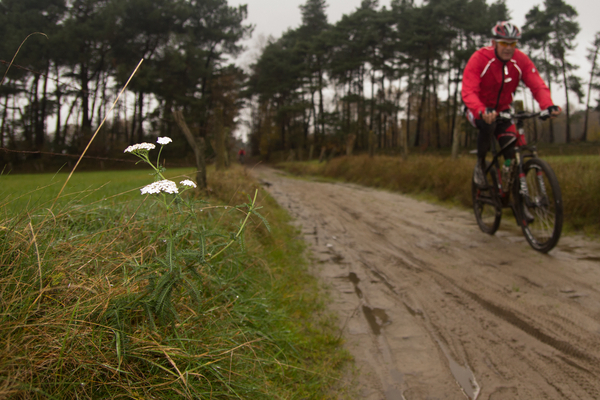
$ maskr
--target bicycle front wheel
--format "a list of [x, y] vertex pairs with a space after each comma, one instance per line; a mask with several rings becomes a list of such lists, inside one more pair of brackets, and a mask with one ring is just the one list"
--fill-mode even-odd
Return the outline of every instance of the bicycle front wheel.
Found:
[[480, 229], [485, 233], [492, 235], [496, 232], [499, 227], [501, 221], [502, 211], [498, 201], [498, 190], [497, 171], [495, 167], [492, 167], [486, 176], [487, 186], [483, 188], [479, 187], [472, 181], [472, 197], [475, 216]]
[[535, 158], [526, 162], [523, 168], [527, 185], [527, 195], [519, 194], [521, 217], [520, 223], [524, 234], [528, 242], [535, 250], [546, 253], [555, 247], [561, 235], [563, 222], [563, 206], [561, 193], [558, 181], [555, 174], [549, 165], [545, 161]]

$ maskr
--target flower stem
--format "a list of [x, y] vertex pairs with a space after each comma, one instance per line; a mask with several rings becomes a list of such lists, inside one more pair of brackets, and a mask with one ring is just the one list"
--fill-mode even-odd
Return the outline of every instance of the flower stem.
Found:
[[227, 245], [218, 252], [215, 254], [211, 256], [209, 260], [211, 260], [215, 258], [223, 252], [234, 243], [237, 239], [242, 233], [245, 226], [254, 208], [255, 203], [257, 198], [258, 190], [258, 188], [255, 192], [254, 198], [249, 209], [243, 222], [235, 236]]

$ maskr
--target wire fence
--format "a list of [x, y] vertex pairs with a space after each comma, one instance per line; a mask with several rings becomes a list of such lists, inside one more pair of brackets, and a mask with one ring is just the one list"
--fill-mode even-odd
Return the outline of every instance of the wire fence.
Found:
[[[34, 155], [45, 155], [55, 157], [62, 157], [67, 158], [78, 159], [82, 156], [77, 154], [59, 153], [40, 151], [34, 151], [14, 150], [2, 147], [0, 147], [0, 151], [5, 153]], [[125, 163], [134, 164], [138, 162], [135, 160], [131, 160], [116, 158], [107, 157], [91, 156], [85, 155], [81, 158], [85, 159], [96, 160], [108, 161], [121, 162]]]
[[[105, 156], [84, 155], [82, 158], [80, 154], [59, 153], [47, 151], [35, 151], [17, 150], [0, 147], [0, 175], [8, 173], [36, 173], [55, 172], [67, 168], [72, 168], [81, 157], [81, 164], [79, 168], [87, 171], [118, 170], [140, 168], [144, 168], [142, 165], [138, 166], [138, 161], [125, 158]], [[193, 159], [187, 155], [180, 156], [174, 155], [171, 157], [165, 156], [162, 161], [164, 165], [170, 168], [180, 168], [195, 167]]]

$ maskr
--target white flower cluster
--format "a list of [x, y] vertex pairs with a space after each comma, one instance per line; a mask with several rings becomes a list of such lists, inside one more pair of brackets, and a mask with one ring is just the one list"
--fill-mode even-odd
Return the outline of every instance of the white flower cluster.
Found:
[[143, 150], [148, 151], [155, 149], [156, 145], [149, 143], [141, 143], [139, 144], [131, 145], [124, 150], [125, 153], [133, 153], [137, 151]]
[[193, 181], [189, 180], [184, 180], [180, 182], [181, 185], [196, 188], [197, 186]]
[[158, 137], [157, 142], [158, 144], [162, 145], [166, 145], [172, 142], [172, 139], [168, 137]]
[[151, 184], [141, 189], [141, 194], [157, 194], [161, 192], [169, 193], [170, 194], [174, 194], [179, 193], [176, 183], [172, 181], [168, 180], [161, 180], [163, 181], [158, 181]]

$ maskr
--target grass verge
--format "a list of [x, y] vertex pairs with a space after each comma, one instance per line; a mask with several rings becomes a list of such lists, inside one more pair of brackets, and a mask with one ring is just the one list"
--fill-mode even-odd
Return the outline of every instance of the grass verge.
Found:
[[[336, 158], [326, 163], [310, 162], [290, 162], [277, 164], [278, 167], [296, 175], [310, 175], [338, 179], [367, 186], [376, 187], [409, 194], [431, 196], [442, 201], [468, 208], [472, 208], [471, 191], [471, 179], [473, 166], [475, 161], [474, 157], [461, 157], [454, 159], [446, 156], [424, 155], [412, 156], [405, 160], [399, 157], [358, 155]], [[596, 206], [600, 201], [600, 181], [597, 177], [597, 173], [600, 169], [600, 157], [596, 155], [570, 155], [568, 156], [547, 156], [541, 157], [551, 165], [557, 176], [562, 192], [566, 229], [580, 231], [592, 235], [600, 235], [600, 209]]]
[[[342, 348], [334, 319], [325, 310], [317, 283], [307, 272], [303, 241], [297, 239], [298, 232], [288, 224], [289, 216], [239, 168], [209, 175], [210, 197], [203, 196], [193, 229], [182, 230], [174, 244], [182, 254], [214, 251], [222, 238], [230, 238], [242, 217], [238, 207], [258, 190], [258, 203], [270, 227], [254, 216], [238, 243], [209, 263], [206, 258], [182, 257], [182, 261], [198, 275], [197, 297], [189, 296], [184, 289], [170, 292], [176, 318], [162, 321], [147, 313], [137, 300], [148, 288], [148, 269], [168, 255], [161, 229], [162, 210], [154, 207], [136, 191], [127, 192], [152, 180], [148, 175], [136, 171], [143, 183], [114, 173], [87, 175], [70, 199], [50, 208], [51, 197], [43, 193], [47, 184], [19, 174], [19, 192], [4, 197], [0, 227], [0, 398], [38, 399], [89, 398], [250, 398], [254, 399], [339, 398], [332, 392], [349, 357]], [[124, 191], [122, 186], [103, 185], [109, 181], [131, 186]]]

